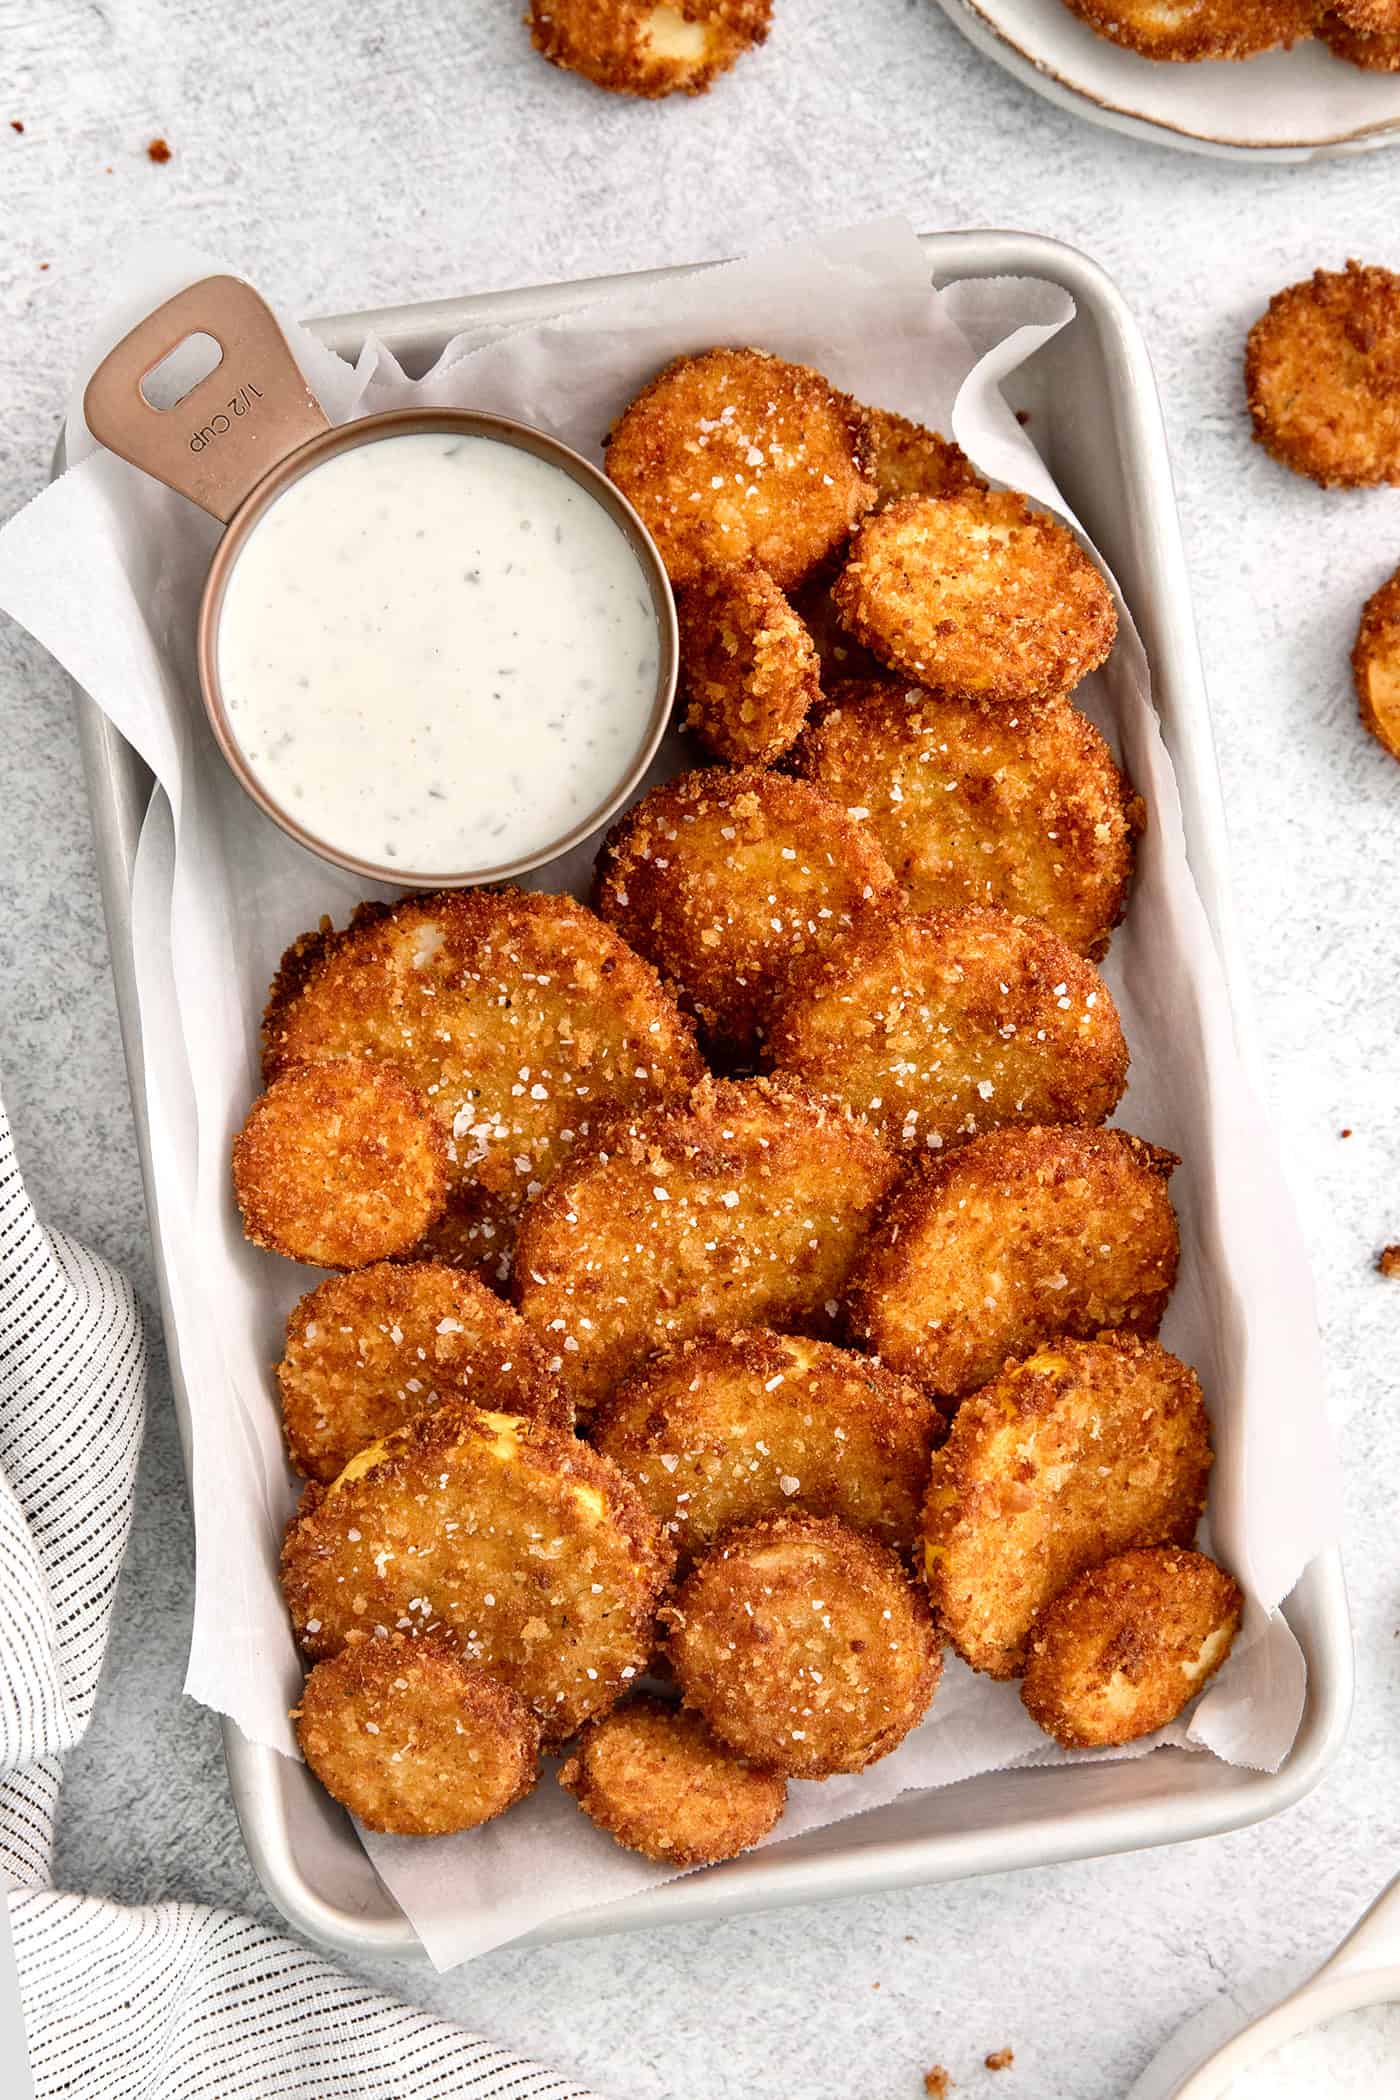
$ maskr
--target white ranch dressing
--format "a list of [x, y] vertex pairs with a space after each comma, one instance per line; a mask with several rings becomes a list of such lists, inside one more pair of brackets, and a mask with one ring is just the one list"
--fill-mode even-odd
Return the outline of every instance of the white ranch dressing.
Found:
[[1295, 2036], [1230, 2080], [1220, 2100], [1400, 2100], [1400, 2002], [1364, 2007], [1326, 2021]]
[[511, 862], [548, 847], [605, 803], [639, 754], [655, 703], [661, 639], [645, 572], [621, 528], [581, 484], [534, 454], [490, 438], [435, 432], [384, 437], [337, 454], [290, 484], [253, 527], [228, 576], [217, 633], [217, 672], [231, 731], [251, 770], [295, 823], [331, 849], [428, 876], [462, 874]]

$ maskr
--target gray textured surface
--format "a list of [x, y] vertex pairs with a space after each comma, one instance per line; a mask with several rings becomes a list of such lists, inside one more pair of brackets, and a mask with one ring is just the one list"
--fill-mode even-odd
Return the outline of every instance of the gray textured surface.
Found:
[[[309, 313], [728, 252], [774, 234], [896, 209], [923, 227], [1019, 224], [1084, 246], [1117, 278], [1146, 328], [1165, 396], [1232, 827], [1233, 857], [1272, 1106], [1316, 1261], [1335, 1410], [1349, 1471], [1348, 1544], [1362, 1689], [1349, 1749], [1317, 1795], [1273, 1825], [1177, 1851], [488, 1960], [442, 1982], [386, 1967], [377, 1980], [585, 2077], [614, 2100], [785, 2100], [799, 2092], [898, 2100], [940, 2059], [961, 2087], [1036, 2100], [1112, 2100], [1198, 2003], [1284, 1957], [1322, 1951], [1400, 1860], [1400, 1569], [1395, 1546], [1400, 1288], [1372, 1274], [1375, 1247], [1399, 1236], [1400, 770], [1357, 730], [1345, 665], [1359, 603], [1400, 557], [1400, 492], [1325, 496], [1252, 451], [1239, 407], [1241, 332], [1273, 288], [1350, 252], [1396, 265], [1397, 156], [1282, 170], [1222, 166], [1111, 138], [1052, 110], [976, 58], [928, 0], [778, 0], [774, 39], [702, 104], [630, 106], [548, 71], [529, 53], [514, 0], [221, 5], [218, 0], [0, 1], [0, 515], [42, 485], [73, 341], [95, 310], [105, 255], [152, 224], [207, 245]], [[76, 752], [62, 679], [21, 634], [0, 625], [0, 1069], [23, 1160], [45, 1213], [127, 1266], [151, 1301], [149, 1257]], [[136, 1900], [173, 1893], [260, 1907], [227, 1799], [215, 1722], [180, 1699], [191, 1544], [173, 1425], [158, 1370], [134, 1538], [96, 1723], [68, 1776], [59, 1861], [63, 1881]], [[1018, 2064], [1004, 2081], [976, 2068], [1006, 2042]], [[175, 157], [153, 167], [143, 147], [160, 133]]]

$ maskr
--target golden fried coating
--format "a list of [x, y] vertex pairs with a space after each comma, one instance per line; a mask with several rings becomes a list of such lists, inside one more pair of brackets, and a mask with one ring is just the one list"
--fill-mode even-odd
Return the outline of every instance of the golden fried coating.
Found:
[[1082, 955], [1104, 954], [1110, 930], [1123, 915], [1143, 809], [1097, 730], [1062, 697], [1018, 711], [965, 701], [882, 680], [842, 682], [831, 691], [831, 704], [809, 725], [792, 756], [796, 771], [842, 806], [868, 822], [915, 912], [991, 903], [1041, 919]]
[[921, 1389], [855, 1353], [816, 1341], [748, 1328], [730, 1336], [690, 1341], [644, 1364], [610, 1395], [591, 1423], [591, 1439], [630, 1479], [650, 1511], [672, 1536], [683, 1564], [702, 1552], [727, 1528], [791, 1508], [839, 1518], [907, 1555], [914, 1545], [932, 1452], [946, 1425]]
[[591, 1715], [605, 1711], [646, 1664], [655, 1609], [671, 1573], [673, 1551], [631, 1486], [604, 1457], [548, 1424], [481, 1410], [455, 1399], [411, 1419], [401, 1430], [354, 1458], [331, 1486], [309, 1485], [283, 1542], [282, 1583], [295, 1634], [309, 1657], [332, 1656], [356, 1635], [449, 1632], [469, 1660], [514, 1689], [542, 1721], [546, 1742], [562, 1741]]
[[1400, 760], [1400, 571], [1381, 585], [1365, 604], [1352, 654], [1353, 677], [1363, 724], [1391, 756]]
[[895, 1144], [911, 1150], [936, 1149], [1003, 1125], [1040, 1123], [1099, 1124], [1112, 1112], [1127, 1082], [1128, 1053], [1115, 1006], [1097, 970], [1037, 919], [1017, 918], [995, 906], [914, 915], [896, 911], [868, 913], [821, 956], [797, 968], [768, 1025], [764, 1052], [771, 1064], [844, 1101]]
[[1331, 0], [1330, 12], [1338, 22], [1359, 36], [1373, 35], [1392, 36], [1400, 32], [1400, 0]]
[[1079, 1576], [1041, 1611], [1029, 1636], [1021, 1699], [1036, 1723], [1068, 1749], [1121, 1745], [1152, 1733], [1170, 1723], [1227, 1659], [1240, 1621], [1244, 1596], [1235, 1580], [1205, 1555], [1167, 1545], [1124, 1552]]
[[713, 1733], [740, 1756], [790, 1777], [815, 1779], [862, 1770], [895, 1749], [927, 1711], [941, 1672], [941, 1655], [925, 1600], [892, 1551], [833, 1519], [801, 1513], [766, 1518], [727, 1533], [694, 1568], [659, 1615], [685, 1706], [699, 1712]]
[[1363, 70], [1385, 72], [1400, 71], [1400, 28], [1362, 32], [1353, 29], [1339, 13], [1327, 12], [1322, 17], [1315, 33], [1334, 56]]
[[895, 1159], [875, 1133], [837, 1105], [787, 1083], [704, 1081], [683, 1108], [656, 1110], [598, 1132], [562, 1166], [523, 1218], [512, 1276], [516, 1302], [548, 1347], [580, 1412], [587, 1412], [651, 1351], [689, 1338], [759, 1324], [821, 1333], [831, 1329], [849, 1270], [876, 1208], [898, 1175]]
[[1004, 1679], [1021, 1673], [1035, 1616], [1083, 1570], [1131, 1547], [1190, 1543], [1203, 1509], [1212, 1454], [1205, 1407], [1195, 1373], [1155, 1342], [1119, 1332], [1043, 1348], [963, 1402], [943, 1448], [935, 1454], [924, 1517], [925, 1571], [936, 1619], [963, 1659], [981, 1672]]
[[809, 784], [773, 772], [706, 768], [654, 787], [611, 831], [597, 866], [595, 902], [599, 914], [668, 978], [697, 1017], [712, 1049], [746, 1058], [756, 1051], [775, 1000], [797, 960], [821, 953], [871, 902], [897, 896], [897, 886], [873, 832]]
[[301, 1299], [288, 1318], [286, 1353], [276, 1368], [286, 1437], [292, 1462], [304, 1476], [330, 1483], [357, 1452], [389, 1435], [412, 1416], [451, 1397], [466, 1397], [484, 1409], [547, 1420], [563, 1430], [571, 1427], [571, 1409], [536, 1337], [516, 1312], [472, 1275], [440, 1263], [382, 1264], [330, 1279]]
[[454, 1641], [437, 1634], [413, 1639], [398, 1636], [357, 1641], [311, 1669], [296, 1716], [298, 1739], [307, 1763], [329, 1793], [370, 1829], [409, 1836], [433, 1836], [476, 1828], [529, 1794], [537, 1781], [540, 1744], [540, 1724], [516, 1693], [464, 1659]]
[[1179, 1249], [1177, 1225], [1166, 1187], [1176, 1156], [1120, 1131], [1044, 1127], [993, 1132], [915, 1170], [885, 1209], [853, 1277], [848, 1301], [850, 1330], [887, 1364], [943, 1396], [966, 1394], [996, 1375], [1004, 1363], [1059, 1335], [1090, 1336], [1108, 1326], [1155, 1334], [1175, 1278]]
[[659, 99], [677, 92], [700, 96], [749, 49], [765, 42], [771, 23], [772, 0], [628, 0], [530, 0], [528, 19], [535, 48], [553, 65], [578, 73], [602, 89], [646, 99]]
[[786, 1807], [787, 1785], [782, 1775], [752, 1766], [714, 1740], [698, 1717], [650, 1698], [636, 1698], [586, 1726], [557, 1778], [591, 1820], [620, 1844], [662, 1864], [686, 1869], [727, 1860], [754, 1846], [774, 1828]]
[[607, 440], [606, 469], [651, 530], [674, 585], [688, 585], [716, 566], [732, 566], [752, 556], [784, 590], [798, 583], [843, 542], [876, 497], [863, 463], [868, 437], [859, 411], [818, 373], [757, 350], [716, 348], [668, 364], [622, 414]]
[[878, 512], [860, 527], [833, 592], [839, 614], [860, 642], [891, 669], [954, 696], [1009, 705], [1069, 692], [1108, 657], [1116, 632], [1116, 611], [1110, 590], [1067, 526], [1032, 508], [1018, 493], [968, 489], [953, 497], [903, 499]]
[[894, 412], [861, 405], [870, 434], [870, 469], [877, 487], [879, 507], [909, 497], [946, 497], [971, 489], [985, 489], [986, 485], [960, 447], [931, 429]]
[[1240, 60], [1276, 47], [1289, 48], [1313, 35], [1318, 9], [1317, 0], [1164, 0], [1086, 0], [1065, 0], [1066, 5], [1100, 35], [1148, 58], [1163, 61]]
[[1328, 488], [1400, 483], [1400, 274], [1350, 261], [1343, 272], [1316, 271], [1312, 278], [1279, 291], [1249, 332], [1245, 363], [1246, 388], [1255, 439], [1282, 464]]
[[393, 1070], [346, 1065], [334, 1066], [286, 1066], [251, 1108], [232, 1150], [233, 1181], [246, 1235], [254, 1243], [296, 1261], [329, 1268], [354, 1268], [407, 1250], [443, 1210], [447, 1186], [446, 1143], [423, 1096]]
[[815, 646], [800, 617], [766, 572], [753, 560], [700, 578], [679, 594], [677, 606], [681, 646], [681, 685], [688, 704], [686, 724], [715, 756], [737, 764], [768, 765], [790, 748], [820, 695], [819, 662]]
[[501, 1269], [519, 1209], [599, 1115], [686, 1094], [702, 1070], [690, 1029], [649, 968], [589, 911], [569, 897], [508, 890], [453, 891], [360, 910], [344, 933], [319, 936], [319, 955], [299, 958], [279, 974], [264, 1026], [264, 1063], [272, 1079], [291, 1061], [367, 1060], [393, 1068], [426, 1097], [447, 1143], [449, 1216], [428, 1251]]
[[848, 679], [881, 679], [887, 676], [883, 666], [842, 625], [831, 594], [834, 578], [824, 570], [792, 594], [792, 602], [813, 642], [818, 658], [823, 689], [829, 689]]

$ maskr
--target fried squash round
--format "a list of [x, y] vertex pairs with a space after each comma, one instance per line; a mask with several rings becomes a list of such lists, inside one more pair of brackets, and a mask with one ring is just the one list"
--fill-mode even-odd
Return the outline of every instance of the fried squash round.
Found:
[[737, 1755], [789, 1777], [811, 1779], [861, 1771], [896, 1748], [927, 1712], [941, 1672], [941, 1655], [926, 1602], [892, 1551], [836, 1520], [804, 1514], [770, 1517], [727, 1533], [685, 1578], [660, 1616], [682, 1698]]
[[896, 413], [863, 405], [861, 410], [870, 434], [870, 470], [876, 483], [878, 507], [909, 497], [946, 497], [971, 489], [985, 489], [987, 485], [960, 447], [934, 430]]
[[437, 1634], [414, 1639], [397, 1636], [355, 1642], [311, 1670], [295, 1716], [298, 1739], [308, 1765], [329, 1793], [371, 1830], [411, 1836], [444, 1835], [481, 1826], [525, 1797], [537, 1783], [540, 1725], [516, 1693], [465, 1660], [454, 1642]]
[[1330, 14], [1340, 23], [1359, 36], [1400, 34], [1400, 0], [1331, 0]]
[[692, 1338], [757, 1324], [824, 1333], [836, 1318], [846, 1278], [877, 1207], [898, 1175], [896, 1160], [876, 1134], [838, 1105], [790, 1084], [704, 1081], [685, 1106], [618, 1122], [595, 1135], [564, 1164], [524, 1216], [513, 1272], [515, 1301], [545, 1343], [581, 1414], [588, 1412], [651, 1351]]
[[1067, 700], [1056, 698], [1017, 712], [881, 680], [842, 682], [800, 740], [792, 757], [796, 772], [870, 826], [914, 912], [992, 904], [1040, 919], [1080, 954], [1099, 958], [1124, 911], [1144, 805], [1126, 783], [1100, 733]]
[[714, 1739], [697, 1716], [650, 1698], [636, 1698], [586, 1726], [557, 1778], [593, 1823], [622, 1845], [660, 1863], [683, 1869], [713, 1864], [736, 1856], [768, 1836], [783, 1814], [788, 1790], [783, 1776], [747, 1763]]
[[769, 575], [752, 561], [700, 578], [678, 595], [682, 692], [689, 705], [685, 723], [717, 758], [737, 764], [767, 765], [790, 749], [820, 694], [819, 662], [815, 646], [801, 619]]
[[282, 1583], [296, 1637], [311, 1658], [331, 1657], [356, 1635], [449, 1633], [467, 1657], [518, 1693], [542, 1722], [546, 1743], [558, 1742], [613, 1703], [648, 1660], [653, 1615], [672, 1571], [673, 1551], [631, 1486], [602, 1455], [547, 1424], [485, 1411], [458, 1399], [415, 1417], [385, 1441], [357, 1455], [331, 1486], [309, 1485], [283, 1542]]
[[752, 557], [784, 590], [798, 584], [845, 540], [875, 499], [875, 487], [865, 470], [868, 435], [859, 410], [815, 371], [754, 349], [717, 348], [667, 364], [623, 413], [608, 437], [605, 464], [609, 476], [635, 506], [655, 540], [673, 584], [687, 586], [715, 567], [734, 566]]
[[1339, 13], [1329, 12], [1323, 15], [1316, 31], [1317, 36], [1337, 58], [1363, 70], [1381, 72], [1400, 71], [1400, 28], [1364, 32], [1353, 29]]
[[732, 1335], [690, 1341], [647, 1362], [607, 1398], [590, 1426], [591, 1441], [618, 1466], [674, 1541], [684, 1566], [730, 1527], [791, 1508], [839, 1518], [908, 1556], [914, 1546], [932, 1452], [945, 1430], [943, 1418], [919, 1388], [853, 1352], [822, 1342], [750, 1328]]
[[448, 892], [360, 910], [344, 933], [314, 936], [320, 947], [310, 955], [299, 942], [275, 983], [264, 1029], [264, 1069], [272, 1079], [290, 1062], [364, 1061], [395, 1070], [427, 1099], [447, 1144], [449, 1212], [433, 1239], [433, 1251], [501, 1270], [519, 1210], [568, 1150], [604, 1114], [686, 1094], [702, 1072], [690, 1029], [650, 968], [593, 914], [569, 897], [508, 889]]
[[894, 671], [956, 697], [1011, 705], [1069, 692], [1108, 657], [1118, 620], [1110, 589], [1069, 528], [1031, 506], [1016, 492], [968, 489], [952, 497], [903, 499], [876, 513], [860, 527], [832, 594], [840, 616], [862, 644]]
[[707, 92], [713, 80], [731, 68], [746, 51], [765, 42], [771, 23], [772, 0], [618, 0], [530, 0], [528, 20], [535, 49], [553, 65], [580, 75], [602, 89], [644, 99], [658, 99], [680, 92], [695, 96]]
[[1067, 1748], [1117, 1747], [1169, 1725], [1228, 1658], [1240, 1620], [1244, 1596], [1234, 1579], [1202, 1553], [1163, 1546], [1125, 1552], [1082, 1574], [1041, 1611], [1030, 1634], [1021, 1697], [1035, 1723]]
[[1125, 1333], [1107, 1333], [1092, 1341], [1064, 1341], [1040, 1350], [964, 1401], [934, 1462], [924, 1516], [925, 1571], [936, 1620], [959, 1654], [975, 1669], [999, 1679], [1018, 1675], [1025, 1666], [1036, 1615], [1086, 1569], [1130, 1547], [1190, 1544], [1203, 1509], [1212, 1455], [1208, 1422], [1196, 1374], [1156, 1343]]
[[1165, 0], [1066, 0], [1068, 8], [1102, 36], [1146, 58], [1163, 61], [1242, 60], [1276, 47], [1289, 48], [1313, 35], [1317, 17], [1317, 0]]
[[255, 1244], [310, 1266], [350, 1269], [404, 1252], [442, 1212], [447, 1196], [447, 1147], [424, 1097], [395, 1072], [384, 1068], [305, 1065], [285, 1068], [252, 1106], [232, 1150], [233, 1182], [246, 1236]]
[[897, 896], [896, 883], [873, 832], [806, 782], [763, 771], [708, 768], [667, 781], [650, 791], [610, 832], [596, 870], [595, 906], [599, 914], [673, 983], [715, 1052], [750, 1059], [756, 1051], [775, 1000], [797, 960], [819, 954], [872, 902]]
[[1400, 483], [1400, 274], [1350, 261], [1343, 272], [1322, 271], [1276, 294], [1248, 334], [1245, 365], [1246, 386], [1255, 439], [1279, 462], [1325, 487], [1354, 487]]
[[1354, 681], [1363, 724], [1390, 755], [1400, 760], [1400, 571], [1380, 586], [1364, 607], [1351, 659]]
[[1178, 1228], [1166, 1187], [1176, 1156], [1121, 1131], [1044, 1127], [993, 1132], [915, 1170], [887, 1206], [854, 1274], [847, 1303], [851, 1331], [888, 1365], [942, 1396], [964, 1395], [994, 1377], [1004, 1364], [1061, 1335], [1088, 1337], [1109, 1326], [1155, 1335], [1175, 1279], [1179, 1250]]
[[796, 969], [769, 1022], [764, 1051], [771, 1064], [838, 1098], [905, 1150], [937, 1149], [1009, 1124], [1099, 1124], [1112, 1112], [1126, 1085], [1129, 1056], [1114, 1003], [1097, 970], [1037, 919], [1016, 918], [997, 907], [971, 907], [958, 911], [869, 913], [814, 961]]
[[359, 1451], [391, 1434], [412, 1416], [454, 1397], [465, 1397], [484, 1409], [545, 1420], [564, 1430], [571, 1428], [571, 1409], [536, 1337], [516, 1312], [472, 1275], [440, 1263], [382, 1264], [330, 1279], [301, 1299], [287, 1320], [285, 1355], [276, 1367], [286, 1439], [292, 1462], [304, 1477], [330, 1483]]

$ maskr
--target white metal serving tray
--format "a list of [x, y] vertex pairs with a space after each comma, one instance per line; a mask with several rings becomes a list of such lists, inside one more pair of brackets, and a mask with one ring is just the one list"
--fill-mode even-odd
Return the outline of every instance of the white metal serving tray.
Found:
[[[1296, 1741], [1279, 1773], [1266, 1775], [1172, 1748], [1137, 1759], [984, 1774], [943, 1789], [906, 1795], [884, 1807], [567, 1919], [527, 1936], [527, 1942], [672, 1923], [1152, 1846], [1238, 1828], [1286, 1809], [1315, 1785], [1343, 1740], [1352, 1696], [1351, 1636], [1339, 1556], [1331, 1551], [1310, 1565], [1284, 1607], [1308, 1663], [1307, 1705]], [[1159, 402], [1143, 338], [1114, 286], [1088, 258], [1054, 241], [1014, 232], [972, 231], [923, 237], [933, 282], [1018, 273], [1050, 280], [1071, 292], [1078, 317], [1035, 356], [1016, 385], [1052, 474], [1117, 574], [1151, 660], [1156, 707], [1180, 788], [1189, 860], [1223, 959], [1240, 1026], [1244, 982], [1231, 927], [1222, 805]], [[379, 1881], [346, 1819], [301, 1766], [248, 1741], [226, 1720], [223, 1731], [232, 1792], [251, 1860], [266, 1890], [291, 1923], [313, 1938], [345, 1952], [422, 1956], [416, 1936]], [[78, 692], [78, 715], [123, 1037], [148, 1198], [151, 1190], [142, 1055], [130, 933], [130, 875], [152, 781], [141, 761], [86, 695]], [[643, 279], [585, 280], [330, 318], [310, 324], [331, 348], [353, 360], [372, 332], [413, 372], [428, 367], [451, 336], [536, 322]], [[189, 1415], [179, 1340], [166, 1300], [160, 1221], [152, 1205], [152, 1226], [177, 1413], [188, 1456]]]

